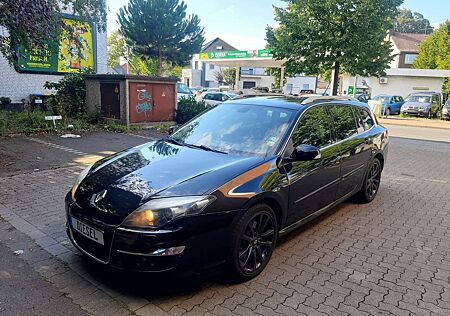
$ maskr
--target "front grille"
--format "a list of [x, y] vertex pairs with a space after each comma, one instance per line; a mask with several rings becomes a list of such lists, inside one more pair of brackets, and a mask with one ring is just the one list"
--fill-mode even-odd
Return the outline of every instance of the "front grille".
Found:
[[71, 228], [71, 233], [74, 240], [77, 245], [83, 250], [95, 258], [106, 263], [109, 261], [111, 246], [113, 239], [114, 232], [110, 231], [105, 231], [102, 229], [104, 232], [103, 239], [104, 237], [104, 246], [89, 239], [75, 230]]

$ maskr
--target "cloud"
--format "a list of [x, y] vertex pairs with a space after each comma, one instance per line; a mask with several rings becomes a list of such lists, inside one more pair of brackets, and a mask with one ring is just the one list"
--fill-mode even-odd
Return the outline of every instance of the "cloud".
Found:
[[434, 29], [438, 28], [441, 24], [445, 22], [447, 20], [444, 20], [440, 22], [431, 23], [431, 25]]

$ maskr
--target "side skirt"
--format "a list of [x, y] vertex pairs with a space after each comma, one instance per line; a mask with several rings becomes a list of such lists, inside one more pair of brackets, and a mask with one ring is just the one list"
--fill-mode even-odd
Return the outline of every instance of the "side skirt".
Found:
[[283, 236], [296, 229], [310, 221], [314, 219], [343, 202], [352, 196], [359, 191], [354, 191], [347, 194], [339, 199], [309, 215], [290, 225], [280, 230], [279, 235], [280, 237]]

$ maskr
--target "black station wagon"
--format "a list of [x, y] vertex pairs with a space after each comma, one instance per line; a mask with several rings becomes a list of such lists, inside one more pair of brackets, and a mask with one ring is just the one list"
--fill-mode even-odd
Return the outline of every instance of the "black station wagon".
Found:
[[70, 240], [81, 252], [101, 263], [119, 268], [150, 272], [173, 271], [201, 271], [217, 266], [226, 267], [233, 277], [242, 281], [255, 277], [263, 270], [269, 261], [279, 236], [287, 233], [356, 194], [362, 202], [371, 202], [377, 194], [388, 147], [388, 134], [386, 129], [378, 124], [367, 105], [357, 102], [325, 99], [305, 103], [295, 98], [270, 96], [233, 100], [208, 110], [183, 126], [170, 136], [126, 150], [99, 161], [82, 172], [72, 189], [66, 196], [67, 229]]

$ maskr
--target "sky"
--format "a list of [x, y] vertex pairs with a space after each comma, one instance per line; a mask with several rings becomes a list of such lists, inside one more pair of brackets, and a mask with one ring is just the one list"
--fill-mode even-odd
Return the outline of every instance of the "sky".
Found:
[[[278, 6], [283, 6], [284, 2], [280, 0], [208, 0], [185, 0], [188, 13], [194, 13], [198, 15], [205, 30], [206, 41], [219, 37], [238, 49], [243, 50], [263, 49], [265, 46], [265, 30], [268, 25], [275, 25], [273, 10], [273, 5]], [[402, 6], [421, 13], [428, 19], [433, 26], [436, 26], [447, 19], [450, 19], [450, 0], [405, 0]], [[107, 0], [108, 10], [108, 34], [120, 28], [117, 23], [117, 14], [120, 8], [126, 4], [128, 0]]]

